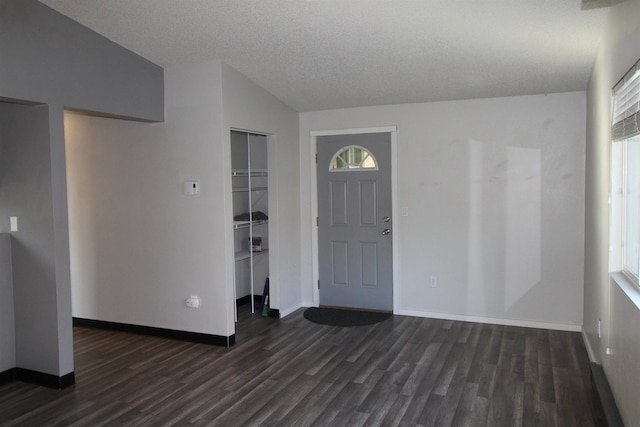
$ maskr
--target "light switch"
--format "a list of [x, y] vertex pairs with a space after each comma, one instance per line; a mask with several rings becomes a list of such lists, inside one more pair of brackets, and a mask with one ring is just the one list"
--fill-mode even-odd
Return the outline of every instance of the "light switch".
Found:
[[405, 206], [406, 207], [401, 207], [401, 216], [405, 217], [409, 216], [409, 208]]
[[200, 183], [197, 181], [186, 181], [184, 184], [184, 194], [190, 196], [198, 196], [200, 193]]
[[11, 216], [10, 219], [10, 231], [13, 232], [17, 232], [18, 230], [18, 223], [17, 216]]

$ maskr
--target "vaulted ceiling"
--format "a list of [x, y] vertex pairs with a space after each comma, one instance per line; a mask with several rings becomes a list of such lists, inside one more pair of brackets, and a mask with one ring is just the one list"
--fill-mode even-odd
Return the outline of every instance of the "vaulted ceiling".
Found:
[[230, 65], [298, 111], [309, 111], [347, 107], [549, 93], [585, 90], [609, 8], [582, 9], [580, 0], [171, 0], [39, 0], [45, 4], [162, 67], [218, 59]]

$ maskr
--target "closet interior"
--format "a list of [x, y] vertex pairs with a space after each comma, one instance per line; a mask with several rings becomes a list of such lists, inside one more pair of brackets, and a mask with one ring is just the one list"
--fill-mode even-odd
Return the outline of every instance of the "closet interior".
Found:
[[250, 304], [251, 314], [263, 309], [265, 285], [268, 281], [269, 272], [268, 195], [267, 136], [243, 131], [231, 130], [231, 154], [232, 176], [234, 248], [235, 270], [234, 274], [236, 305]]

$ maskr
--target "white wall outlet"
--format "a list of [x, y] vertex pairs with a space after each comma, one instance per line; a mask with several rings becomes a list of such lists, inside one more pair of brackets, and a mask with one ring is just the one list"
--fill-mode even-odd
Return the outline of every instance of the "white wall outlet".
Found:
[[200, 300], [198, 296], [190, 296], [190, 297], [186, 299], [185, 303], [187, 308], [199, 308], [200, 304]]
[[433, 288], [437, 288], [438, 286], [438, 280], [437, 276], [431, 276], [430, 279], [430, 287]]
[[401, 216], [405, 217], [409, 216], [409, 207], [405, 206], [403, 207], [401, 207]]
[[597, 327], [597, 333], [599, 340], [601, 337], [601, 322], [602, 321], [598, 320]]
[[10, 219], [10, 231], [13, 232], [17, 232], [18, 230], [18, 221], [17, 216], [11, 216]]

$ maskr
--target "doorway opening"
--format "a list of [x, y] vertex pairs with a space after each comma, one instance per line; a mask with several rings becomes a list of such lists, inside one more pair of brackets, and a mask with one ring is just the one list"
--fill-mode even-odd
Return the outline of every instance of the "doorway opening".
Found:
[[269, 197], [270, 185], [269, 151], [275, 140], [275, 136], [246, 130], [231, 129], [230, 139], [233, 224], [233, 288], [236, 329], [236, 337], [245, 333], [251, 334], [264, 318], [275, 317], [277, 310], [271, 309], [273, 295], [270, 277], [270, 250], [272, 241], [270, 237], [270, 218], [273, 212]]

